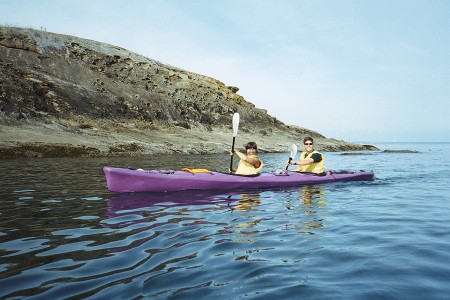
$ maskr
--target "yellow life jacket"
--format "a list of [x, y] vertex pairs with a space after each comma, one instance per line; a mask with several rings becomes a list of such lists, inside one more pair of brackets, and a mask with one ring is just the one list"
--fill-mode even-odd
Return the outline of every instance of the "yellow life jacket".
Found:
[[315, 150], [314, 151], [308, 154], [306, 151], [301, 153], [300, 159], [303, 160], [309, 158], [315, 153], [317, 153], [321, 155], [322, 159], [320, 162], [316, 163], [312, 163], [308, 165], [300, 165], [298, 169], [302, 172], [308, 172], [313, 173], [320, 174], [325, 172], [325, 159], [323, 154]]
[[[259, 173], [263, 166], [263, 162], [260, 160], [260, 166], [257, 168], [253, 167], [255, 166], [243, 160], [240, 160], [239, 164], [235, 173], [235, 174], [242, 175], [254, 175]], [[247, 157], [252, 158], [260, 159], [259, 158], [255, 155], [250, 155]]]

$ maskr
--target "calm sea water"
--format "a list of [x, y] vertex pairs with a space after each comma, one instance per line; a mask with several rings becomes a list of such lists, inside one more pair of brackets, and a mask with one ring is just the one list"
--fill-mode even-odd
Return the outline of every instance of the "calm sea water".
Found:
[[[318, 299], [448, 299], [450, 291], [450, 143], [406, 144], [373, 144], [382, 149], [415, 150], [419, 153], [393, 153], [371, 152], [364, 155], [343, 155], [339, 153], [326, 153], [328, 169], [374, 170], [377, 178], [374, 182], [338, 183], [282, 189], [217, 192], [189, 192], [154, 195], [150, 194], [114, 194], [107, 191], [102, 169], [106, 165], [122, 167], [176, 169], [183, 167], [206, 167], [222, 171], [228, 167], [228, 155], [179, 156], [78, 159], [28, 159], [0, 161], [0, 299], [51, 299], [74, 298], [109, 299], [290, 299], [295, 298]], [[261, 154], [267, 169], [281, 169], [287, 160], [287, 154]]]

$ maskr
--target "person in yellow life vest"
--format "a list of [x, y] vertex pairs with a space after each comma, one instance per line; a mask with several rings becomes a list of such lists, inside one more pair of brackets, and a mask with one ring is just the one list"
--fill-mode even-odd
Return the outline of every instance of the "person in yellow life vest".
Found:
[[301, 172], [305, 172], [319, 174], [325, 174], [325, 159], [323, 154], [315, 150], [313, 146], [313, 138], [309, 137], [305, 137], [303, 141], [305, 151], [301, 153], [299, 162], [293, 163], [288, 162], [288, 165], [298, 165], [298, 167], [292, 171]]
[[250, 142], [245, 145], [246, 154], [240, 152], [236, 150], [231, 155], [235, 154], [241, 159], [236, 170], [230, 170], [230, 172], [234, 172], [234, 174], [241, 175], [254, 175], [259, 173], [263, 166], [263, 162], [260, 160], [256, 154], [257, 150], [257, 146], [255, 142]]

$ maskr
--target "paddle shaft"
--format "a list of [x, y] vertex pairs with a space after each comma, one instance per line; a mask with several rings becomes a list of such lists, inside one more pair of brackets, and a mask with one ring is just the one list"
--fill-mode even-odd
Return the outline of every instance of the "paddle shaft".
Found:
[[[289, 159], [288, 163], [290, 163], [292, 161], [292, 157], [289, 157]], [[289, 165], [287, 165], [285, 170], [288, 170]]]
[[237, 112], [233, 114], [232, 122], [233, 132], [233, 137], [231, 154], [230, 169], [230, 173], [231, 173], [233, 169], [232, 169], [234, 154], [235, 138], [237, 134], [239, 125], [239, 120], [240, 118], [238, 113]]
[[230, 166], [230, 172], [232, 172], [233, 168], [232, 170], [233, 164], [234, 152], [235, 140], [235, 136], [233, 136], [232, 147], [231, 153], [232, 153], [231, 157]]

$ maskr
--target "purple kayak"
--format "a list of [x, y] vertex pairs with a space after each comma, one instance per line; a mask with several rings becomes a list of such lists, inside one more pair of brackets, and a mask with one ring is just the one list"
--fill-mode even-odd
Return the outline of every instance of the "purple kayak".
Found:
[[233, 175], [212, 171], [208, 172], [196, 173], [180, 170], [150, 170], [104, 167], [103, 169], [105, 174], [108, 188], [110, 191], [119, 193], [128, 192], [168, 192], [190, 190], [229, 190], [284, 187], [319, 184], [332, 182], [359, 181], [370, 181], [374, 180], [374, 174], [372, 171], [342, 172], [334, 172], [330, 171], [322, 176], [309, 173], [287, 172], [280, 174], [273, 172], [262, 173], [257, 176], [245, 176]]

